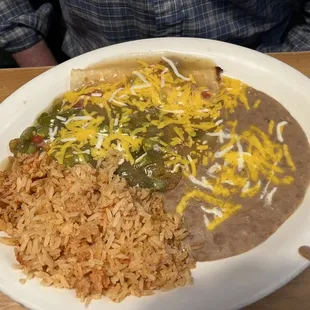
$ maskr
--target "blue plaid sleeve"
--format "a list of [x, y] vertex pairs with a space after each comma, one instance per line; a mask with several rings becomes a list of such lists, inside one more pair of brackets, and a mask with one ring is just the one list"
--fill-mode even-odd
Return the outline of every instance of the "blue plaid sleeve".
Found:
[[258, 47], [258, 50], [262, 52], [291, 52], [306, 51], [310, 51], [310, 1], [306, 1], [303, 14], [304, 18], [304, 22], [300, 25], [298, 25], [291, 29], [287, 34], [282, 43], [271, 45], [262, 45]]
[[28, 0], [0, 0], [0, 48], [3, 48], [9, 52], [12, 53], [24, 50], [38, 43], [47, 33], [49, 26], [49, 17], [52, 11], [52, 7], [51, 4], [44, 4], [36, 11], [33, 9]]

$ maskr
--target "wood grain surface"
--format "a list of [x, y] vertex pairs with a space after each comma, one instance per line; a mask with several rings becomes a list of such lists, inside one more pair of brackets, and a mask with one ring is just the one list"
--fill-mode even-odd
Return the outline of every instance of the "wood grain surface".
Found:
[[[289, 283], [274, 293], [247, 307], [243, 310], [310, 310], [310, 267]], [[49, 69], [48, 67], [43, 67], [41, 68], [6, 69], [0, 70], [0, 103], [13, 92], [33, 78]], [[280, 53], [270, 54], [271, 56], [280, 60], [295, 68], [310, 78], [310, 52], [301, 52], [299, 53]], [[0, 292], [0, 310], [25, 310], [25, 308], [13, 301], [11, 299]]]

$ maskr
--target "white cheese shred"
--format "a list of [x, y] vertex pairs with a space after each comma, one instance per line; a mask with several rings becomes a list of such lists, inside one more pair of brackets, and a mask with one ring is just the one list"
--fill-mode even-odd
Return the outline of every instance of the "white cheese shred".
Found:
[[172, 110], [160, 109], [160, 111], [168, 113], [179, 114], [183, 114], [184, 112], [184, 110]]
[[250, 181], [247, 181], [241, 191], [243, 193], [247, 192], [249, 189], [250, 185]]
[[218, 217], [223, 217], [223, 212], [219, 209], [221, 208], [215, 207], [211, 209], [207, 208], [202, 205], [199, 207], [203, 210], [202, 211], [208, 214], [210, 214], [214, 215]]
[[283, 143], [284, 141], [281, 130], [283, 129], [281, 128], [289, 123], [287, 121], [283, 121], [279, 123], [278, 122], [276, 131], [277, 133], [277, 138], [279, 141], [279, 142]]
[[162, 60], [163, 60], [169, 64], [176, 76], [184, 80], [185, 81], [190, 81], [190, 78], [186, 77], [179, 73], [179, 72], [172, 60], [171, 60], [164, 56], [161, 56]]
[[276, 191], [277, 191], [277, 187], [274, 187], [266, 196], [265, 201], [266, 205], [270, 206], [272, 202], [273, 197]]
[[239, 172], [243, 169], [244, 165], [243, 149], [241, 143], [240, 144], [240, 139], [237, 139], [236, 146], [237, 144], [238, 154], [238, 170]]
[[133, 71], [132, 74], [133, 74], [140, 78], [144, 84], [140, 85], [135, 85], [130, 88], [130, 90], [133, 95], [137, 95], [135, 91], [135, 89], [141, 89], [151, 87], [151, 85], [142, 74], [136, 71]]
[[219, 138], [219, 141], [221, 144], [224, 143], [224, 139], [229, 139], [233, 136], [232, 135], [221, 130], [221, 131], [211, 133], [207, 133], [207, 135], [217, 137]]
[[137, 71], [133, 71], [132, 74], [133, 74], [140, 78], [143, 82], [143, 83], [148, 84], [148, 82], [144, 76], [140, 73]]
[[199, 180], [192, 175], [189, 175], [189, 179], [193, 184], [197, 185], [206, 189], [213, 190], [213, 186], [204, 178], [203, 178], [200, 180]]
[[[266, 196], [268, 188], [271, 182], [270, 180], [269, 180], [264, 188], [261, 193], [260, 198], [261, 199], [262, 199]], [[274, 166], [277, 166], [278, 162], [276, 162], [275, 161]], [[274, 172], [272, 172], [272, 174], [273, 176]]]
[[70, 137], [72, 138], [66, 138], [59, 140], [62, 142], [75, 142], [77, 139], [74, 137]]
[[226, 148], [221, 151], [216, 152], [214, 155], [215, 158], [220, 158], [222, 157], [227, 153], [234, 148], [234, 145], [232, 145]]
[[218, 163], [216, 163], [213, 165], [207, 170], [208, 174], [214, 175], [212, 174], [216, 173], [219, 169], [219, 172], [222, 168], [220, 164]]
[[140, 163], [138, 162], [142, 162], [140, 161], [148, 154], [146, 153], [143, 154], [135, 160], [135, 164]]
[[69, 118], [64, 124], [66, 125], [72, 121], [87, 121], [92, 119], [92, 117], [90, 116], [76, 116]]
[[92, 94], [91, 92], [91, 97], [102, 97], [102, 93], [100, 92], [93, 92]]
[[169, 70], [170, 69], [166, 68], [162, 71], [161, 76], [161, 87], [162, 89], [165, 85], [165, 80], [164, 76]]
[[178, 172], [181, 165], [180, 163], [177, 163], [174, 167], [172, 171], [172, 173], [177, 173]]
[[78, 152], [77, 151], [73, 151], [73, 154], [81, 154], [79, 153], [84, 154], [90, 154], [91, 153], [89, 149], [86, 150]]
[[52, 143], [55, 139], [55, 135], [56, 135], [58, 130], [58, 126], [57, 125], [54, 129], [50, 128], [49, 129], [49, 139]]
[[208, 218], [206, 214], [204, 214], [204, 223], [206, 226], [207, 228], [210, 223], [210, 220]]
[[102, 145], [104, 138], [104, 136], [102, 134], [98, 133], [98, 137], [97, 142], [95, 146], [95, 148], [100, 149]]
[[126, 106], [128, 105], [115, 99], [116, 95], [125, 88], [119, 88], [115, 90], [112, 94], [108, 100], [108, 102], [112, 102], [119, 106]]
[[56, 116], [57, 119], [64, 122], [67, 120], [65, 117], [60, 116]]

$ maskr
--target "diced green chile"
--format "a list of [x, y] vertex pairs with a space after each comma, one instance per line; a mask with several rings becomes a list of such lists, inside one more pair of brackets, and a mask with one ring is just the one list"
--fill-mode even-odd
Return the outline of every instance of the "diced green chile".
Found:
[[53, 103], [52, 105], [51, 112], [54, 113], [60, 112], [62, 107], [62, 98], [56, 98]]
[[[154, 157], [150, 164], [150, 156], [145, 162], [137, 164], [132, 166], [129, 162], [125, 162], [117, 169], [116, 173], [122, 177], [126, 178], [127, 181], [130, 186], [138, 186], [144, 188], [148, 188], [157, 191], [166, 191], [174, 188], [179, 182], [181, 178], [181, 173], [173, 173], [166, 169], [162, 160], [159, 160]], [[143, 159], [147, 157], [147, 154]]]
[[41, 125], [37, 126], [37, 135], [39, 135], [45, 138], [48, 138], [49, 136], [49, 126], [48, 126]]
[[34, 154], [38, 150], [35, 144], [34, 143], [30, 143], [26, 152], [28, 154]]
[[38, 119], [37, 121], [39, 125], [44, 126], [50, 126], [51, 124], [52, 118], [54, 121], [55, 117], [54, 115], [50, 115], [46, 113], [42, 113]]
[[147, 154], [143, 156], [139, 162], [135, 164], [135, 167], [139, 169], [156, 162], [156, 157], [153, 156], [148, 153]]
[[9, 144], [9, 148], [11, 152], [11, 153], [15, 154], [17, 150], [17, 148], [20, 142], [20, 139], [14, 139], [10, 141]]
[[19, 144], [17, 145], [16, 150], [17, 152], [22, 153], [26, 153], [29, 147], [30, 143], [30, 141], [28, 140], [21, 140]]
[[104, 122], [102, 122], [99, 126], [99, 132], [102, 133], [108, 133], [109, 131], [109, 126]]
[[22, 133], [20, 137], [23, 140], [30, 140], [36, 133], [36, 128], [33, 126], [29, 127], [27, 127]]

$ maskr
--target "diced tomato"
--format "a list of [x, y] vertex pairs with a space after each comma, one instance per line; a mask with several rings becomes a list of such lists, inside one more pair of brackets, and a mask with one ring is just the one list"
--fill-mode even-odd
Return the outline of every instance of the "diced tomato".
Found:
[[39, 135], [34, 136], [32, 138], [32, 142], [36, 144], [41, 144], [43, 141], [43, 137]]
[[82, 109], [84, 105], [84, 100], [80, 100], [75, 104], [74, 103], [73, 108], [76, 109]]
[[206, 90], [205, 90], [201, 92], [201, 96], [205, 99], [209, 99], [211, 96], [211, 92], [210, 92]]

